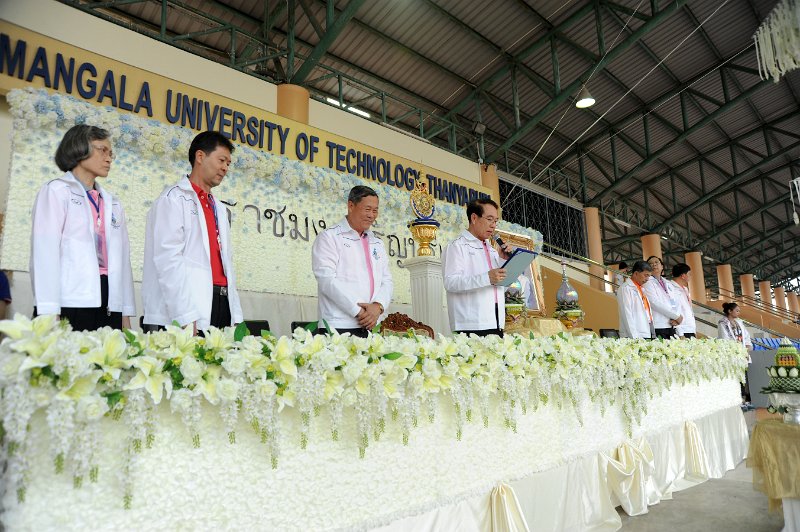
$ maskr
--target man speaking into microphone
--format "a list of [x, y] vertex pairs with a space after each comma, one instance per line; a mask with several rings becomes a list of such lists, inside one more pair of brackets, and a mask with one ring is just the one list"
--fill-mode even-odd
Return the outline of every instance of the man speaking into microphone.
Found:
[[495, 231], [498, 220], [498, 204], [487, 198], [475, 200], [469, 203], [466, 210], [469, 226], [453, 241], [445, 249], [442, 257], [443, 281], [447, 296], [449, 323], [452, 331], [482, 336], [493, 335], [503, 336], [502, 328], [505, 321], [504, 287], [497, 285], [506, 278], [506, 271], [501, 267], [501, 259], [507, 259], [506, 246], [498, 239], [501, 248], [499, 253], [491, 246], [490, 241]]

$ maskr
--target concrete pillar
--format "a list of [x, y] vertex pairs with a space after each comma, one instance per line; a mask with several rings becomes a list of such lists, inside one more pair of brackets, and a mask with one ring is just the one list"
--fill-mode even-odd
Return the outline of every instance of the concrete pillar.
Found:
[[689, 286], [692, 299], [697, 302], [705, 304], [707, 301], [701, 251], [696, 251], [685, 253], [685, 261], [691, 270]]
[[[595, 207], [584, 207], [584, 213], [587, 232], [588, 246], [588, 254], [590, 259], [598, 263], [603, 264], [603, 258], [599, 210]], [[592, 264], [589, 266], [590, 280], [589, 285], [598, 290], [604, 290], [604, 284], [601, 279], [604, 273], [604, 269], [598, 266]]]
[[800, 302], [798, 301], [798, 297], [797, 293], [793, 292], [789, 292], [787, 295], [789, 309], [792, 313], [796, 314], [800, 314]]
[[797, 294], [794, 292], [789, 292], [786, 296], [787, 303], [789, 303], [789, 312], [791, 312], [794, 318], [797, 319], [797, 315], [800, 314], [800, 301], [797, 300]]
[[772, 307], [773, 305], [771, 286], [770, 281], [766, 280], [764, 281], [760, 281], [759, 284], [760, 298], [763, 304], [768, 307]]
[[774, 287], [775, 303], [777, 308], [788, 310], [788, 305], [786, 300], [785, 291], [784, 287]]
[[277, 114], [303, 124], [308, 124], [309, 118], [309, 103], [310, 95], [307, 89], [297, 85], [289, 84], [282, 84], [277, 86]]
[[735, 294], [734, 291], [731, 266], [730, 264], [720, 264], [716, 266], [717, 272], [719, 293], [720, 295], [720, 299], [724, 301], [732, 301]]
[[646, 234], [641, 237], [641, 241], [643, 257], [644, 260], [651, 256], [656, 256], [663, 259], [661, 247], [661, 239], [659, 234]]
[[449, 333], [449, 323], [447, 317], [447, 312], [443, 311], [444, 291], [443, 287], [441, 259], [432, 257], [412, 257], [403, 261], [403, 265], [410, 274], [410, 281], [412, 305], [411, 317], [416, 320], [432, 327], [437, 335]]
[[501, 205], [499, 189], [499, 177], [497, 172], [497, 168], [495, 164], [480, 164], [481, 174], [481, 185], [488, 188], [492, 199]]
[[743, 304], [752, 306], [755, 299], [755, 295], [754, 274], [743, 274], [739, 276], [741, 288], [741, 294], [743, 297]]

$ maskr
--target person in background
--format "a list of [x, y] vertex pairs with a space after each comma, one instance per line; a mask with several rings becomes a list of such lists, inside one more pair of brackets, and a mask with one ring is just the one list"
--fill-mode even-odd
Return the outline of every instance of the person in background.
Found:
[[670, 281], [662, 277], [664, 266], [663, 261], [658, 256], [651, 256], [646, 260], [652, 269], [652, 277], [649, 283], [644, 287], [644, 291], [650, 301], [656, 336], [663, 339], [669, 339], [676, 336], [675, 326], [680, 325], [683, 319], [679, 311], [679, 300], [681, 296]]
[[8, 307], [12, 301], [9, 280], [6, 273], [4, 271], [0, 271], [0, 319], [7, 319]]
[[325, 323], [340, 333], [348, 333], [360, 337], [367, 337], [371, 329], [388, 315], [387, 311], [393, 292], [393, 281], [384, 244], [370, 229], [378, 217], [379, 199], [376, 192], [370, 187], [359, 185], [350, 190], [347, 203], [347, 214], [337, 225], [326, 230], [317, 236], [312, 247], [312, 269], [318, 283], [318, 306], [319, 328], [323, 328]]
[[652, 268], [646, 261], [636, 261], [632, 267], [630, 277], [620, 287], [617, 294], [620, 326], [620, 337], [625, 338], [651, 339], [655, 337], [652, 311], [648, 298], [643, 289], [648, 283], [651, 276]]
[[748, 331], [739, 317], [741, 312], [738, 304], [732, 302], [728, 302], [723, 304], [722, 308], [724, 317], [718, 321], [718, 339], [732, 340], [740, 343], [749, 351], [753, 349], [752, 342]]
[[143, 323], [149, 330], [171, 324], [175, 321], [182, 326], [192, 324], [195, 334], [212, 326], [220, 328], [242, 322], [243, 318], [233, 266], [230, 230], [226, 209], [211, 193], [211, 189], [221, 184], [227, 173], [234, 147], [230, 140], [217, 131], [208, 131], [197, 134], [190, 146], [188, 156], [192, 172], [174, 185], [167, 187], [153, 204], [147, 216], [142, 288], [142, 297], [145, 309]]
[[672, 280], [679, 295], [678, 302], [678, 309], [683, 319], [681, 323], [675, 327], [678, 336], [685, 338], [692, 338], [696, 337], [696, 323], [693, 311], [693, 305], [689, 289], [689, 282], [691, 275], [691, 268], [685, 263], [678, 263], [672, 267]]
[[97, 183], [97, 178], [108, 176], [114, 158], [109, 131], [90, 125], [75, 125], [66, 132], [56, 151], [55, 162], [64, 175], [45, 183], [40, 189], [33, 204], [31, 242], [30, 271], [34, 300], [34, 315], [54, 314], [67, 319], [75, 330], [93, 330], [106, 326], [118, 329], [130, 327], [130, 316], [136, 315], [128, 233], [124, 210], [119, 201]]
[[493, 200], [486, 198], [472, 201], [467, 206], [468, 227], [454, 240], [447, 245], [442, 255], [443, 282], [447, 295], [448, 312], [451, 331], [482, 336], [491, 335], [503, 335], [503, 328], [505, 321], [505, 304], [504, 287], [497, 285], [505, 279], [506, 273], [502, 267], [500, 259], [507, 259], [508, 255], [505, 249], [495, 250], [490, 243], [498, 221], [498, 205]]
[[614, 286], [614, 293], [618, 292], [619, 289], [625, 282], [629, 267], [625, 261], [620, 262], [616, 271], [613, 278], [616, 286]]
[[[725, 302], [722, 307], [724, 317], [718, 321], [718, 338], [737, 342], [744, 346], [748, 353], [748, 364], [752, 362], [749, 352], [753, 349], [753, 345], [749, 333], [741, 319], [739, 318], [740, 310], [738, 304], [731, 302]], [[752, 408], [750, 402], [751, 398], [749, 388], [749, 382], [745, 379], [745, 383], [741, 385], [742, 402], [742, 409], [747, 410]]]

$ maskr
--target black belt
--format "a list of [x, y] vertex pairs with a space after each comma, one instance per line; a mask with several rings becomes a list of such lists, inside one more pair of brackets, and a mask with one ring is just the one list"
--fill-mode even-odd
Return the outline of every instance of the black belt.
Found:
[[213, 288], [213, 292], [215, 295], [226, 296], [228, 295], [228, 288], [229, 287], [225, 286], [214, 285]]

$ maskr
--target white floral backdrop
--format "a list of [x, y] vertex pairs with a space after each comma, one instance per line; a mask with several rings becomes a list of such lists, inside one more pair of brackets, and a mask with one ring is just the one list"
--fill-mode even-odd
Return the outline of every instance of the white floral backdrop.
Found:
[[[35, 89], [11, 90], [7, 98], [14, 121], [13, 147], [5, 230], [2, 244], [0, 268], [27, 272], [30, 248], [31, 207], [39, 186], [60, 174], [52, 158], [63, 134], [73, 124], [86, 123], [109, 129], [116, 158], [109, 175], [102, 185], [119, 197], [126, 210], [131, 241], [131, 257], [136, 281], [141, 279], [146, 214], [152, 202], [166, 186], [171, 185], [190, 170], [187, 158], [188, 147], [196, 131], [141, 118], [110, 107], [98, 107], [72, 97]], [[336, 224], [346, 213], [345, 198], [352, 185], [371, 183], [360, 178], [246, 147], [237, 145], [231, 170], [214, 195], [228, 205], [231, 218], [235, 265], [241, 290], [305, 296], [316, 296], [316, 282], [311, 272], [311, 247], [316, 233]], [[410, 304], [409, 276], [397, 265], [397, 260], [413, 255], [414, 244], [406, 225], [411, 218], [408, 192], [375, 183], [374, 189], [379, 193], [381, 214], [374, 228], [384, 240], [391, 259], [395, 288], [393, 301]], [[436, 217], [441, 224], [436, 253], [465, 227], [464, 208], [439, 201]], [[542, 239], [540, 233], [517, 225], [501, 223], [502, 229], [529, 236], [540, 246]]]

